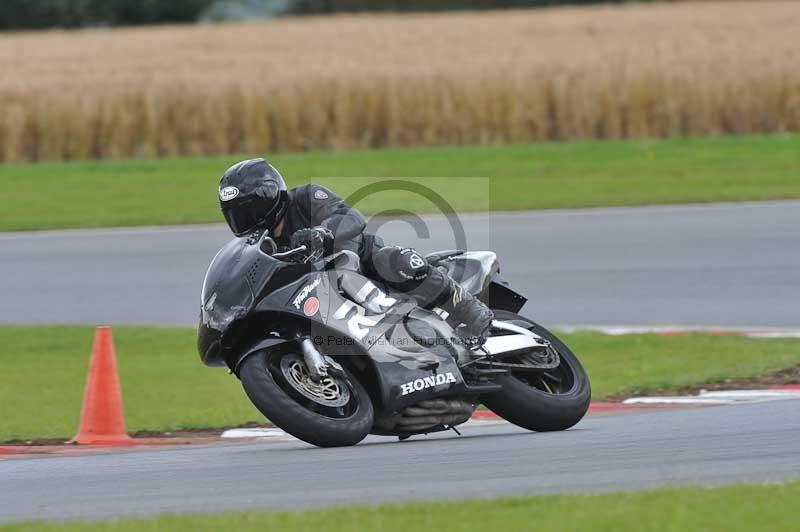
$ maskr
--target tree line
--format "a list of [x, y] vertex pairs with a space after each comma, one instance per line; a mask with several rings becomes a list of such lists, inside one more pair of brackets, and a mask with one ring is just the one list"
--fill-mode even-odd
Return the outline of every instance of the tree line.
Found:
[[66, 27], [135, 25], [171, 22], [191, 22], [197, 20], [200, 13], [214, 3], [214, 0], [0, 0], [0, 29], [35, 29], [55, 27]]
[[0, 0], [0, 30], [33, 29], [56, 27], [69, 28], [91, 26], [109, 26], [191, 22], [204, 18], [210, 19], [245, 18], [283, 14], [320, 14], [342, 12], [386, 11], [404, 12], [413, 11], [437, 11], [459, 9], [483, 9], [543, 6], [565, 4], [582, 4], [612, 2], [621, 0]]
[[298, 14], [310, 14], [344, 12], [375, 11], [390, 11], [394, 12], [417, 11], [437, 11], [463, 9], [475, 10], [480, 9], [512, 8], [519, 7], [536, 7], [571, 4], [612, 3], [616, 0], [296, 0], [290, 8], [291, 12]]

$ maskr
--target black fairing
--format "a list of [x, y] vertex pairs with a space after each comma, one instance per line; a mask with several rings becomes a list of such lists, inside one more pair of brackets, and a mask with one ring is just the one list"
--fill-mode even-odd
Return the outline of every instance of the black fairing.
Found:
[[[227, 366], [237, 374], [242, 360], [265, 349], [295, 348], [296, 335], [310, 336], [319, 350], [349, 364], [358, 365], [346, 358], [354, 355], [368, 362], [367, 367], [358, 370], [371, 372], [370, 394], [383, 411], [394, 411], [430, 398], [479, 393], [467, 385], [457, 363], [467, 355], [465, 347], [452, 342], [454, 331], [447, 322], [431, 311], [420, 308], [412, 296], [380, 288], [392, 302], [385, 310], [371, 311], [357, 304], [340, 291], [340, 280], [349, 275], [360, 283], [373, 283], [358, 273], [358, 260], [354, 254], [355, 266], [337, 261], [300, 265], [276, 259], [261, 250], [266, 238], [255, 234], [248, 237], [235, 238], [226, 244], [214, 258], [206, 275], [201, 297], [201, 314], [198, 335], [198, 350], [204, 363], [211, 366]], [[470, 253], [442, 260], [452, 275], [475, 293], [487, 294], [489, 287], [500, 286], [495, 254], [491, 253]], [[525, 299], [504, 286], [516, 304], [524, 303]], [[305, 306], [310, 299], [314, 305]]]
[[299, 278], [310, 271], [311, 267], [290, 264], [275, 259], [262, 252], [259, 247], [258, 234], [248, 237], [235, 238], [226, 244], [217, 254], [210, 265], [205, 278], [201, 295], [201, 311], [198, 335], [198, 349], [203, 362], [208, 365], [217, 366], [226, 364], [223, 349], [225, 336], [237, 322], [248, 315], [257, 301], [257, 295], [261, 293], [267, 283], [274, 278], [284, 278], [288, 281]]

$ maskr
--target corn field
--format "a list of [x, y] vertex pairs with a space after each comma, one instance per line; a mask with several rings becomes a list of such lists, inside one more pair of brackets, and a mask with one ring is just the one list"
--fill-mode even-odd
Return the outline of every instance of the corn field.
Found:
[[0, 34], [0, 161], [149, 157], [299, 150], [599, 138], [686, 136], [800, 131], [800, 2], [769, 0], [754, 2], [690, 2], [426, 15], [367, 15], [277, 19], [258, 23]]

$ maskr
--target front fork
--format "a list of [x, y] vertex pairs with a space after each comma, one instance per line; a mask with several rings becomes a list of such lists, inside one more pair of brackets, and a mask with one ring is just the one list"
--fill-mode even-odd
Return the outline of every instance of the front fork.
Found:
[[323, 355], [316, 347], [310, 337], [306, 336], [298, 338], [306, 367], [313, 382], [319, 382], [330, 374], [337, 376], [344, 376], [343, 367], [330, 357]]

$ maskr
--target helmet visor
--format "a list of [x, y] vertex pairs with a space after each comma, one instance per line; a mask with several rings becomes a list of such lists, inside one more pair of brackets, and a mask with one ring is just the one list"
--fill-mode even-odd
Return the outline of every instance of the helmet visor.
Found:
[[261, 226], [271, 230], [275, 222], [276, 215], [279, 214], [281, 199], [256, 198], [251, 200], [245, 201], [222, 209], [225, 219], [233, 233], [237, 236], [241, 236], [251, 231], [257, 227]]
[[223, 214], [231, 230], [236, 236], [240, 236], [252, 230], [261, 222], [264, 212], [255, 201], [248, 201], [231, 208], [223, 209]]

